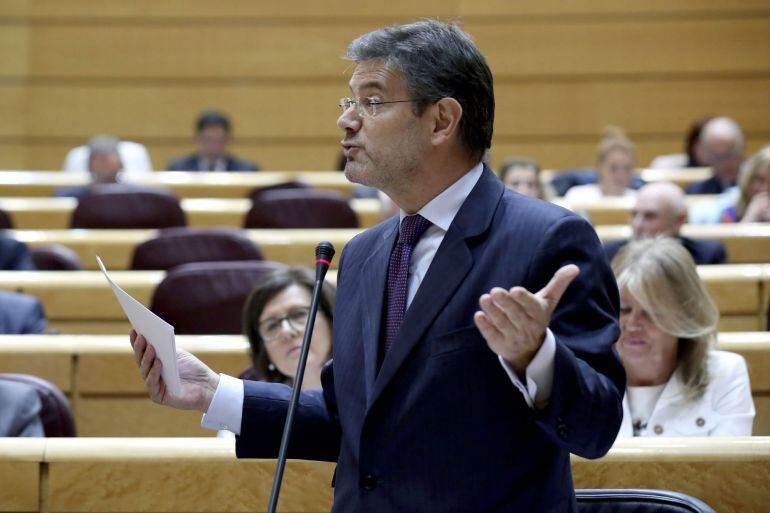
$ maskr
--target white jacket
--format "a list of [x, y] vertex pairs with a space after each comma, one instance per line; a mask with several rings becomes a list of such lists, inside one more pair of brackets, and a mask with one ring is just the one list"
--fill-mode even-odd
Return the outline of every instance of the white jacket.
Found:
[[[738, 354], [714, 350], [710, 350], [708, 356], [708, 366], [710, 381], [704, 394], [695, 401], [684, 401], [682, 394], [684, 388], [678, 369], [670, 378], [656, 404], [648, 422], [644, 436], [751, 436], [755, 410], [751, 394], [750, 382], [747, 368], [744, 358]], [[627, 393], [623, 401], [624, 417], [618, 437], [633, 437], [633, 430]]]

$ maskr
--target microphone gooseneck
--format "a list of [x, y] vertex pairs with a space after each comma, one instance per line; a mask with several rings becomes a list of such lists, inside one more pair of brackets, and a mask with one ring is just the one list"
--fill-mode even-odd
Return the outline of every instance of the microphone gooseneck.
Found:
[[300, 393], [316, 316], [325, 275], [330, 265], [335, 252], [333, 245], [329, 242], [320, 242], [316, 247], [315, 254], [316, 280], [312, 295], [310, 308], [293, 387], [277, 461], [275, 474], [267, 511], [269, 513], [275, 513], [287, 456], [287, 451], [293, 425], [294, 416], [296, 411]]

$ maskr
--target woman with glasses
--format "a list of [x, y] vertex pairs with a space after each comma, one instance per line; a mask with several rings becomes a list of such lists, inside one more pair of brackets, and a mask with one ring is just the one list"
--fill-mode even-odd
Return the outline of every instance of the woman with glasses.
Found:
[[627, 388], [623, 403], [624, 414], [619, 436], [750, 436], [755, 412], [746, 363], [741, 355], [714, 349], [719, 313], [698, 275], [693, 259], [681, 244], [672, 238], [648, 238], [631, 242], [618, 253], [612, 263], [620, 292], [620, 337], [616, 346], [627, 373]]
[[[248, 298], [244, 308], [243, 324], [245, 333], [250, 343], [253, 366], [239, 376], [244, 379], [282, 383], [292, 386], [297, 368], [315, 280], [313, 272], [309, 268], [290, 267], [277, 270], [269, 274], [257, 285]], [[320, 296], [318, 314], [315, 321], [313, 336], [302, 386], [303, 390], [321, 389], [320, 375], [323, 365], [331, 358], [332, 340], [331, 329], [334, 288], [326, 282]]]

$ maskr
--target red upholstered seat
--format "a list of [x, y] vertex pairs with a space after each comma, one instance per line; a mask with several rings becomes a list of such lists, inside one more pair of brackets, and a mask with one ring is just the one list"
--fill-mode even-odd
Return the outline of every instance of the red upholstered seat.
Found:
[[359, 222], [356, 214], [349, 204], [346, 198], [338, 194], [313, 190], [296, 189], [292, 190], [278, 190], [266, 192], [257, 197], [246, 217], [245, 228], [359, 228]]
[[75, 251], [68, 247], [58, 244], [48, 246], [34, 247], [30, 249], [35, 266], [38, 270], [47, 271], [82, 270], [82, 265], [79, 257]]
[[13, 229], [13, 222], [9, 214], [5, 210], [0, 210], [0, 229]]
[[141, 189], [121, 184], [112, 184], [95, 188], [93, 192], [81, 198], [72, 215], [71, 228], [114, 229], [166, 228], [186, 225], [186, 217], [177, 198], [165, 191]]
[[248, 196], [252, 201], [254, 201], [266, 193], [279, 190], [295, 190], [299, 189], [304, 190], [309, 190], [313, 189], [312, 185], [302, 181], [296, 180], [285, 182], [267, 186], [255, 188], [251, 190]]
[[167, 270], [179, 265], [195, 262], [261, 260], [263, 256], [258, 246], [238, 230], [218, 229], [194, 229], [183, 227], [163, 229], [156, 238], [143, 242], [136, 247], [133, 254], [130, 269], [135, 270]]
[[260, 261], [242, 261], [240, 262], [203, 262], [184, 264], [170, 270], [153, 294], [150, 309], [175, 328], [175, 334], [242, 334], [242, 311], [245, 301], [257, 282], [267, 273], [284, 265], [279, 263]]

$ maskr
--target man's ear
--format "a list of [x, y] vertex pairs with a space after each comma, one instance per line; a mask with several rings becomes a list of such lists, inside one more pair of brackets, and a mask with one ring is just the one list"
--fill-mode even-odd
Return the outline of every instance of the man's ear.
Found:
[[460, 121], [462, 117], [463, 111], [462, 107], [458, 101], [450, 97], [444, 97], [431, 107], [434, 111], [433, 120], [434, 122], [431, 137], [431, 143], [436, 146], [440, 145], [450, 140], [458, 134]]

